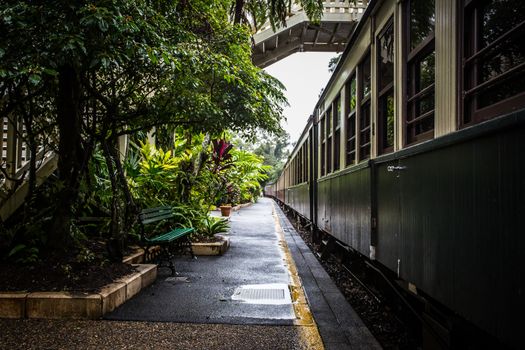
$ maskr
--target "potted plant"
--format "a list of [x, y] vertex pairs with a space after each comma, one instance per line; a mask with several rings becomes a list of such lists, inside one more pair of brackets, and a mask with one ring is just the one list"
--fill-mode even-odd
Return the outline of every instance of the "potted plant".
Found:
[[221, 216], [226, 217], [230, 216], [232, 207], [231, 204], [223, 204], [221, 205], [220, 206]]
[[229, 238], [219, 234], [228, 232], [229, 228], [228, 219], [207, 216], [201, 221], [196, 234], [192, 238], [192, 248], [195, 255], [223, 255], [229, 247]]
[[219, 201], [219, 205], [221, 212], [221, 216], [229, 216], [231, 212], [232, 205], [238, 202], [240, 194], [238, 187], [231, 183], [227, 183], [222, 189]]

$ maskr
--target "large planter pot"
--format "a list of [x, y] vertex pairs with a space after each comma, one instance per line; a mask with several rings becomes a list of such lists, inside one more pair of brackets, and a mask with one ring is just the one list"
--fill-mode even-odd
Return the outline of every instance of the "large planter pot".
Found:
[[223, 216], [230, 216], [231, 211], [232, 207], [231, 205], [221, 205], [220, 208], [222, 217]]

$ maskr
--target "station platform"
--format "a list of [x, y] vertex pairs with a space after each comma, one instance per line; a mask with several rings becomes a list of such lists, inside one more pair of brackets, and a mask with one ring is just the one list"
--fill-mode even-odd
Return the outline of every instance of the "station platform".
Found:
[[273, 200], [262, 197], [257, 203], [233, 213], [230, 219], [230, 249], [222, 256], [193, 258], [186, 256], [175, 259], [176, 277], [171, 277], [169, 269], [160, 269], [156, 282], [100, 321], [36, 320], [12, 320], [7, 324], [0, 319], [5, 338], [0, 340], [0, 347], [21, 343], [12, 329], [23, 336], [23, 348], [102, 348], [112, 349], [131, 348], [174, 349], [380, 349], [380, 346], [342, 295], [309, 249]]

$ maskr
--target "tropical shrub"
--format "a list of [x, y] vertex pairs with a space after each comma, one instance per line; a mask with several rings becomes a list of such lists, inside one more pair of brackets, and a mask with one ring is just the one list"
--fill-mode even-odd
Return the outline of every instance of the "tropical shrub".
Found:
[[255, 201], [258, 197], [261, 191], [261, 182], [267, 179], [267, 173], [272, 167], [263, 164], [263, 159], [251, 152], [245, 150], [235, 149], [232, 151], [233, 157], [233, 162], [235, 165], [235, 169], [230, 176], [230, 182], [237, 184], [240, 194], [239, 194], [241, 202], [246, 202]]
[[184, 182], [183, 165], [187, 160], [188, 156], [174, 157], [171, 150], [165, 151], [147, 142], [140, 144], [139, 153], [139, 161], [134, 163], [135, 167], [132, 172], [128, 173], [128, 183], [132, 194], [139, 206], [143, 208], [164, 205], [173, 205], [180, 202], [180, 195], [183, 191]]
[[216, 234], [226, 232], [229, 230], [229, 224], [227, 220], [220, 218], [207, 215], [202, 221], [202, 225], [198, 231], [199, 234], [210, 237], [214, 236]]

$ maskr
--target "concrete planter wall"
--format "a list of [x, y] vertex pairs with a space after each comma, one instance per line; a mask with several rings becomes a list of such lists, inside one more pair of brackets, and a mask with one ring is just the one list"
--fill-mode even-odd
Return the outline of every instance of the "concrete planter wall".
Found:
[[0, 318], [37, 318], [54, 319], [59, 318], [82, 319], [97, 319], [110, 312], [134, 296], [142, 289], [154, 282], [157, 276], [157, 265], [144, 264], [135, 266], [137, 271], [114, 282], [102, 288], [100, 292], [96, 293], [62, 292], [34, 292], [30, 293], [20, 292], [0, 292]]
[[192, 248], [195, 255], [200, 256], [210, 256], [223, 255], [228, 249], [230, 245], [230, 241], [229, 238], [220, 236], [223, 240], [221, 242], [199, 243], [192, 243]]

